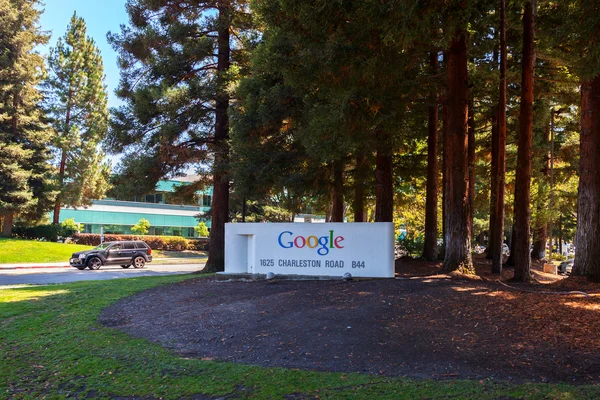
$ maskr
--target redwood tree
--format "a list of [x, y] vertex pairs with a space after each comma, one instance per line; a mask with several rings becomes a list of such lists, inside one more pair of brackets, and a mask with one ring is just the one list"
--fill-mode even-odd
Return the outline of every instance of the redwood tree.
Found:
[[580, 176], [578, 202], [578, 214], [575, 261], [573, 273], [577, 275], [584, 275], [595, 281], [600, 281], [600, 154], [600, 74], [594, 77], [583, 81], [581, 87], [581, 109]]
[[494, 224], [491, 227], [490, 240], [494, 240], [491, 245], [492, 259], [492, 273], [501, 273], [502, 269], [503, 253], [504, 225], [505, 193], [506, 148], [506, 103], [507, 99], [506, 88], [506, 75], [507, 63], [506, 40], [506, 7], [505, 0], [500, 0], [500, 85], [497, 117], [496, 138], [496, 162], [495, 179], [492, 180], [492, 184], [496, 185], [493, 191], [495, 194], [493, 207], [492, 211]]
[[532, 278], [530, 269], [531, 265], [530, 248], [530, 221], [531, 213], [530, 206], [531, 158], [533, 118], [534, 82], [535, 53], [534, 38], [534, 7], [532, 1], [526, 1], [523, 19], [523, 45], [522, 68], [521, 101], [520, 107], [519, 130], [517, 165], [515, 191], [515, 227], [514, 250], [515, 273], [514, 280], [519, 281], [530, 281]]
[[467, 162], [468, 150], [467, 129], [468, 110], [467, 33], [465, 29], [457, 28], [452, 39], [448, 53], [448, 89], [447, 104], [448, 108], [447, 147], [448, 152], [445, 154], [450, 172], [446, 179], [445, 187], [448, 217], [447, 228], [447, 240], [445, 250], [445, 258], [442, 270], [444, 272], [458, 271], [466, 273], [471, 273], [473, 269], [471, 255], [471, 248], [469, 236], [468, 197], [468, 167]]
[[[431, 104], [429, 105], [427, 163], [427, 177], [425, 223], [425, 235], [423, 257], [428, 261], [434, 261], [437, 257], [437, 240], [438, 236], [437, 215], [437, 202], [438, 192], [437, 188], [438, 180], [438, 114], [437, 95], [434, 90], [430, 95]], [[436, 74], [438, 69], [438, 56], [437, 52], [430, 53], [430, 65], [432, 74]]]

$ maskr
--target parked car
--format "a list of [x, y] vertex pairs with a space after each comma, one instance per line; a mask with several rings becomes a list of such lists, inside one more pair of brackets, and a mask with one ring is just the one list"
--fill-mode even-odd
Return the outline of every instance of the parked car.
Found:
[[510, 250], [509, 246], [505, 243], [503, 243], [502, 248], [503, 249], [502, 252], [503, 255], [510, 256]]
[[136, 268], [144, 268], [145, 264], [152, 261], [152, 251], [148, 245], [142, 241], [116, 241], [101, 244], [93, 249], [85, 251], [73, 253], [69, 265], [83, 271], [87, 267], [90, 269], [96, 270], [105, 265], [119, 265], [123, 268], [128, 268], [132, 266]]
[[558, 273], [561, 274], [571, 274], [574, 263], [574, 259], [570, 260], [569, 260], [561, 262], [558, 268]]

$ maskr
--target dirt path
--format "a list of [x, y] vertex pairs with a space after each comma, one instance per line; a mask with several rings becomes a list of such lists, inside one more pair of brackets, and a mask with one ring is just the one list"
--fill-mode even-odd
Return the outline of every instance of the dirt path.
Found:
[[348, 371], [399, 376], [437, 378], [489, 378], [517, 381], [531, 380], [540, 381], [600, 382], [600, 298], [548, 295], [514, 291], [498, 284], [444, 279], [414, 278], [401, 280], [245, 282], [225, 283], [207, 279], [192, 280], [143, 292], [110, 306], [99, 318], [103, 324], [158, 343], [188, 357], [226, 360], [239, 363], [330, 371]]

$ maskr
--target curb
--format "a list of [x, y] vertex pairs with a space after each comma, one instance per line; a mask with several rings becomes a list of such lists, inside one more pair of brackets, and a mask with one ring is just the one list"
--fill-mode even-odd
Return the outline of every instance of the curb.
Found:
[[[0, 272], [4, 270], [36, 269], [68, 268], [75, 268], [68, 265], [57, 264], [59, 265], [22, 265], [16, 264], [4, 266], [0, 263]], [[199, 258], [189, 259], [190, 260], [195, 260], [191, 262], [190, 261], [186, 262], [186, 259], [172, 258], [165, 258], [161, 259], [154, 259], [152, 263], [163, 265], [193, 264], [203, 264], [208, 258]], [[180, 261], [182, 262], [169, 262], [174, 260]]]

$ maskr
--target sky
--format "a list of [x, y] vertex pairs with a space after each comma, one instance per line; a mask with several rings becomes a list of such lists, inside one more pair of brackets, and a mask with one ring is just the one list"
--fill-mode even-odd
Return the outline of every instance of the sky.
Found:
[[119, 70], [117, 64], [117, 55], [108, 42], [106, 36], [109, 31], [116, 33], [120, 32], [120, 25], [129, 23], [125, 7], [126, 0], [42, 0], [45, 4], [43, 13], [40, 18], [40, 23], [42, 30], [46, 31], [52, 35], [48, 45], [39, 51], [47, 55], [49, 46], [55, 46], [59, 37], [64, 36], [70, 20], [74, 12], [84, 19], [86, 23], [88, 36], [94, 39], [102, 54], [106, 78], [105, 79], [109, 95], [108, 103], [109, 107], [119, 106], [120, 102], [114, 94], [119, 82]]

